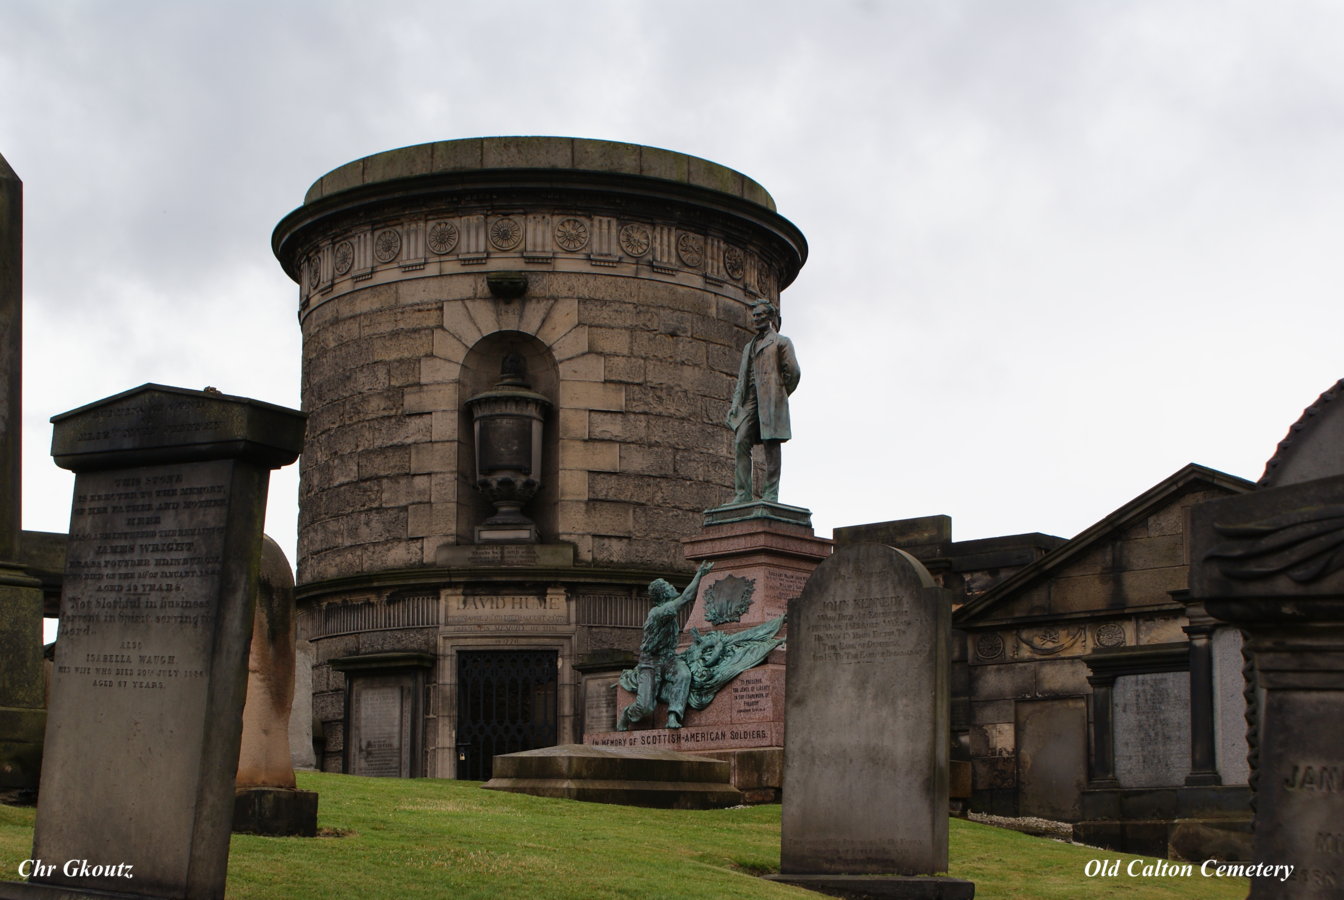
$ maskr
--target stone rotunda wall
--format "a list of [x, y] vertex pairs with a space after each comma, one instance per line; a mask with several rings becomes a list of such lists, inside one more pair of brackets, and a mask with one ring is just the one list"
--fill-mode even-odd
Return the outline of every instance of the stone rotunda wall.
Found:
[[[545, 541], [574, 542], [580, 562], [685, 568], [677, 541], [698, 529], [701, 510], [725, 501], [731, 485], [729, 434], [723, 424], [741, 347], [750, 336], [748, 305], [757, 296], [775, 300], [800, 267], [806, 246], [760, 186], [732, 170], [681, 154], [633, 145], [562, 138], [494, 138], [426, 144], [367, 157], [326, 174], [276, 230], [275, 248], [287, 272], [299, 282], [304, 353], [303, 404], [311, 418], [302, 469], [299, 577], [304, 583], [398, 567], [433, 565], [440, 545], [468, 542], [481, 501], [459, 471], [467, 444], [464, 381], [492, 382], [497, 372], [465, 370], [471, 350], [493, 335], [501, 343], [531, 337], [556, 403], [554, 458], [559, 476], [536, 502]], [[529, 278], [526, 293], [517, 300], [493, 299], [485, 281], [488, 272], [520, 271]]]
[[[272, 245], [286, 272], [298, 283], [303, 345], [303, 409], [310, 415], [301, 468], [298, 580], [310, 638], [333, 639], [318, 651], [314, 695], [334, 694], [319, 717], [334, 723], [349, 714], [332, 706], [344, 683], [322, 661], [375, 652], [425, 652], [438, 659], [427, 683], [445, 686], [456, 634], [529, 634], [540, 625], [523, 614], [473, 622], [459, 615], [477, 595], [533, 598], [556, 619], [542, 630], [562, 640], [561, 668], [616, 638], [588, 641], [582, 630], [600, 622], [629, 630], [642, 619], [640, 589], [651, 577], [689, 571], [679, 541], [699, 531], [702, 512], [731, 496], [731, 435], [723, 423], [743, 346], [751, 336], [749, 305], [760, 296], [776, 302], [806, 259], [806, 242], [759, 185], [734, 170], [679, 153], [636, 145], [568, 138], [518, 137], [447, 141], [399, 149], [355, 161], [324, 175], [276, 229]], [[507, 352], [523, 355], [532, 387], [554, 404], [545, 423], [541, 490], [522, 510], [538, 527], [539, 545], [473, 546], [475, 530], [493, 509], [473, 487], [475, 451], [467, 399], [495, 383]]]

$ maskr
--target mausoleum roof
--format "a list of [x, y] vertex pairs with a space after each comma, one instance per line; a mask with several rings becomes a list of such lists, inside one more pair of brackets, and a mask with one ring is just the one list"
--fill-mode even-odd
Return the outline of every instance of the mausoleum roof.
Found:
[[964, 627], [985, 624], [990, 617], [1000, 616], [1013, 598], [1043, 581], [1054, 577], [1095, 548], [1193, 490], [1203, 487], [1214, 487], [1237, 495], [1255, 488], [1253, 482], [1194, 463], [1190, 463], [1089, 527], [1061, 546], [1013, 574], [954, 612], [953, 627]]
[[760, 184], [737, 171], [705, 159], [665, 149], [622, 142], [555, 136], [498, 136], [431, 142], [377, 153], [340, 166], [315, 181], [305, 197], [306, 204], [349, 188], [402, 178], [453, 172], [479, 172], [489, 170], [570, 170], [624, 174], [679, 182], [740, 197], [775, 211], [775, 202]]

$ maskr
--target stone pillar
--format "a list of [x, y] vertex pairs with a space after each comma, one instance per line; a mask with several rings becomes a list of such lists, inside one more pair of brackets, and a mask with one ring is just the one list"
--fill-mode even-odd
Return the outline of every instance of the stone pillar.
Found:
[[1191, 738], [1191, 771], [1184, 781], [1189, 786], [1205, 786], [1220, 785], [1222, 780], [1218, 772], [1215, 748], [1212, 639], [1218, 624], [1200, 608], [1192, 605], [1186, 612], [1191, 624], [1183, 628], [1190, 640], [1190, 716]]
[[1341, 825], [1344, 821], [1344, 571], [1337, 550], [1344, 535], [1339, 510], [1344, 507], [1344, 474], [1259, 491], [1192, 508], [1191, 594], [1213, 618], [1240, 626], [1258, 690], [1258, 716], [1250, 739], [1254, 798], [1253, 860], [1271, 869], [1252, 879], [1251, 899], [1336, 898], [1344, 881], [1344, 857], [1341, 853]]
[[22, 329], [22, 234], [23, 192], [22, 181], [0, 155], [0, 561], [18, 560], [21, 527]]
[[22, 182], [0, 155], [0, 659], [5, 660], [0, 667], [0, 790], [32, 791], [38, 785], [45, 720], [42, 661], [42, 617], [43, 597], [39, 581], [29, 576], [18, 559], [21, 530]]
[[1110, 672], [1089, 674], [1088, 681], [1093, 690], [1091, 699], [1092, 731], [1090, 744], [1089, 773], [1089, 786], [1101, 788], [1119, 787], [1115, 774], [1113, 716], [1113, 701], [1112, 694], [1116, 675]]

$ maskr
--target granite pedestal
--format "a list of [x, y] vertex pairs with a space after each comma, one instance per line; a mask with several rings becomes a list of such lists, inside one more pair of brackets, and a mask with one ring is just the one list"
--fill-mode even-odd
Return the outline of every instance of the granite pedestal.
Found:
[[[683, 541], [687, 560], [698, 563], [711, 559], [715, 566], [704, 579], [689, 615], [679, 649], [690, 646], [690, 629], [738, 632], [784, 615], [790, 601], [801, 593], [813, 569], [831, 553], [832, 541], [814, 536], [807, 509], [759, 501], [708, 510], [701, 534]], [[605, 729], [588, 727], [585, 744], [622, 748], [656, 747], [709, 755], [730, 763], [734, 785], [744, 793], [748, 802], [777, 801], [782, 782], [784, 729], [785, 645], [726, 685], [706, 709], [688, 709], [683, 728], [666, 729], [666, 709], [660, 705], [651, 721], [624, 732], [614, 730], [614, 721]], [[632, 702], [635, 696], [615, 685], [617, 711]], [[787, 622], [776, 637], [787, 637]]]

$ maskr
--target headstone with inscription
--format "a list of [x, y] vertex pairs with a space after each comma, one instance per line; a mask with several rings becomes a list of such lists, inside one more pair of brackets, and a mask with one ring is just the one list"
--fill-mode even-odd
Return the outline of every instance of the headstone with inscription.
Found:
[[296, 411], [215, 392], [147, 385], [54, 417], [53, 457], [76, 474], [61, 617], [32, 858], [83, 863], [36, 870], [27, 884], [0, 884], [0, 897], [65, 897], [106, 890], [143, 897], [223, 898], [253, 615], [269, 470], [293, 462], [301, 446], [305, 417]]
[[918, 877], [946, 871], [948, 864], [948, 810], [950, 597], [912, 555], [877, 544], [845, 545], [816, 569], [801, 595], [789, 606], [790, 646], [788, 654], [785, 757], [780, 880], [824, 890], [875, 891], [877, 879], [883, 896], [972, 897], [973, 883], [955, 879]]

